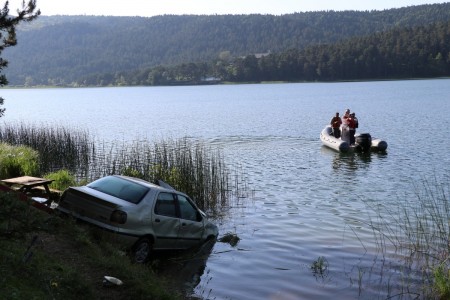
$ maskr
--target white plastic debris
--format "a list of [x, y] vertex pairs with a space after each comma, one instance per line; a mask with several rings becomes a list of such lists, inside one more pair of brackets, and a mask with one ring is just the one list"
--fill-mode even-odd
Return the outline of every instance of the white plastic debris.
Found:
[[108, 276], [104, 276], [103, 283], [104, 286], [119, 286], [123, 284], [123, 282], [119, 279], [114, 277]]

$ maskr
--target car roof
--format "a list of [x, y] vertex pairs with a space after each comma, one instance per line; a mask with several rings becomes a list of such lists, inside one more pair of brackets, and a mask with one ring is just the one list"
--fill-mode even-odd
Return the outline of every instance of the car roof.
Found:
[[162, 180], [158, 180], [158, 181], [160, 185], [155, 184], [139, 178], [121, 175], [110, 175], [112, 176], [124, 179], [124, 180], [128, 180], [147, 187], [153, 189], [158, 190], [164, 192], [172, 192], [170, 193], [176, 192], [185, 195], [185, 194], [173, 188]]

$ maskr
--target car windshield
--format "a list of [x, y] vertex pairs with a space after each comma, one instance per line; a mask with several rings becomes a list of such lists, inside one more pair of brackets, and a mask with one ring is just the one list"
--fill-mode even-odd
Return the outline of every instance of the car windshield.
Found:
[[97, 180], [87, 185], [88, 187], [99, 191], [104, 193], [124, 200], [135, 204], [139, 203], [142, 199], [147, 193], [151, 189], [141, 185], [132, 181], [127, 180], [123, 178], [112, 176], [108, 176]]

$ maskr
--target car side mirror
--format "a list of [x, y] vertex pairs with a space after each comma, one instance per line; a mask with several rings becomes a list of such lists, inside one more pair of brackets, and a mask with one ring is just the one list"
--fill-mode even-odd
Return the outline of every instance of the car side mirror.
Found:
[[203, 217], [201, 213], [198, 211], [197, 211], [196, 215], [197, 213], [196, 219], [198, 222], [202, 221]]

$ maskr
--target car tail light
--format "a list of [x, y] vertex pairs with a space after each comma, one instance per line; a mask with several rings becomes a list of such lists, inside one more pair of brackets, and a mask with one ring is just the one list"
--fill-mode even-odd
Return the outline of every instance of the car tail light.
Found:
[[124, 212], [119, 210], [115, 210], [111, 215], [110, 220], [111, 222], [121, 224], [125, 224], [127, 220], [127, 214]]

